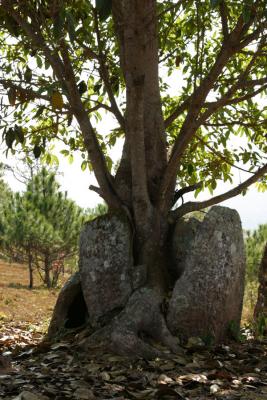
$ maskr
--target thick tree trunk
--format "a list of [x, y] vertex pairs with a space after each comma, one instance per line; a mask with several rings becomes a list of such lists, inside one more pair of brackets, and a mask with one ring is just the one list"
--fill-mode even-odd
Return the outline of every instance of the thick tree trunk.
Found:
[[[154, 344], [158, 341], [173, 353], [182, 351], [174, 334], [186, 338], [193, 336], [205, 337], [206, 333], [211, 335], [215, 341], [220, 341], [227, 337], [229, 324], [239, 324], [241, 313], [245, 264], [242, 230], [238, 213], [219, 206], [209, 212], [203, 222], [188, 224], [189, 229], [181, 231], [186, 235], [182, 240], [179, 236], [174, 242], [173, 235], [180, 231], [169, 232], [168, 226], [156, 212], [150, 223], [150, 235], [143, 243], [133, 230], [127, 216], [116, 213], [111, 213], [96, 219], [86, 224], [80, 237], [80, 258], [79, 265], [80, 273], [75, 275], [63, 289], [59, 297], [49, 329], [50, 338], [68, 327], [64, 323], [68, 318], [70, 327], [77, 326], [71, 315], [75, 314], [79, 321], [89, 321], [88, 337], [81, 340], [80, 345], [85, 350], [95, 347], [103, 346], [131, 357], [140, 357], [151, 358], [161, 356], [166, 356], [166, 352], [159, 351]], [[170, 264], [179, 271], [169, 279]], [[186, 271], [182, 274], [179, 268], [182, 261], [186, 267]], [[178, 247], [173, 251], [175, 242]], [[169, 241], [173, 244], [169, 248]], [[184, 255], [181, 260], [179, 254]], [[73, 312], [74, 307], [78, 312]]]
[[[113, 15], [119, 44], [121, 64], [126, 86], [126, 102], [127, 106], [126, 113], [125, 136], [126, 137], [122, 160], [116, 177], [117, 185], [125, 190], [126, 182], [131, 186], [127, 192], [132, 194], [132, 208], [136, 225], [139, 232], [144, 231], [147, 220], [151, 218], [154, 212], [151, 207], [156, 200], [158, 188], [167, 164], [166, 141], [159, 86], [158, 61], [158, 40], [156, 6], [156, 1], [150, 0], [144, 2], [140, 0], [128, 1], [117, 0], [113, 2]], [[142, 234], [149, 236], [148, 232]], [[149, 225], [145, 230], [149, 231]]]
[[[169, 291], [173, 289], [175, 282], [169, 278], [169, 267], [168, 241], [171, 228], [167, 217], [171, 208], [176, 182], [177, 168], [187, 144], [196, 130], [195, 120], [208, 93], [205, 81], [203, 94], [200, 90], [194, 94], [193, 106], [178, 137], [178, 142], [172, 152], [171, 162], [167, 165], [167, 147], [159, 85], [158, 58], [157, 4], [156, 0], [112, 0], [113, 19], [120, 53], [120, 60], [126, 91], [126, 110], [124, 118], [119, 117], [118, 121], [125, 134], [125, 141], [120, 165], [115, 178], [110, 175], [99, 153], [99, 146], [92, 127], [83, 108], [75, 83], [75, 78], [66, 49], [62, 49], [63, 60], [68, 70], [67, 84], [70, 89], [70, 101], [84, 138], [100, 188], [99, 192], [106, 200], [111, 210], [119, 210], [120, 216], [113, 215], [101, 218], [93, 223], [94, 227], [86, 226], [81, 236], [80, 269], [80, 281], [73, 283], [73, 291], [79, 291], [79, 283], [85, 301], [91, 327], [96, 332], [84, 341], [84, 348], [89, 347], [102, 340], [124, 354], [149, 358], [163, 354], [148, 342], [154, 340], [159, 341], [165, 345], [173, 352], [179, 351], [176, 340], [169, 331], [165, 319], [167, 312], [162, 312], [162, 307]], [[67, 303], [65, 291], [56, 308], [51, 324], [53, 333], [57, 330], [57, 322], [65, 319], [57, 316]], [[221, 70], [217, 65], [220, 59], [212, 70], [211, 82], [219, 75]], [[126, 229], [119, 235], [115, 228], [125, 222], [125, 210], [127, 217]], [[145, 271], [145, 279], [135, 279], [140, 271]], [[209, 285], [205, 281], [206, 298], [209, 299]], [[127, 247], [127, 238], [131, 236], [131, 244]], [[105, 66], [100, 62], [100, 75]], [[234, 253], [234, 249], [227, 248], [228, 254]], [[179, 292], [175, 299], [179, 307]], [[220, 239], [223, 233], [215, 231]], [[222, 53], [223, 58], [229, 55]], [[117, 251], [113, 255], [113, 247]], [[120, 258], [119, 251], [124, 255]], [[229, 290], [233, 296], [234, 290]], [[212, 265], [210, 270], [216, 267]], [[206, 308], [211, 307], [212, 302]]]

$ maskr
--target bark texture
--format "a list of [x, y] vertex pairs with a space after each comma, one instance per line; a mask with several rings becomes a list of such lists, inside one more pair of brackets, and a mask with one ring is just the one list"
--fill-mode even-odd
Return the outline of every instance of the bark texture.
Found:
[[[223, 341], [227, 336], [231, 327], [239, 327], [241, 315], [244, 289], [245, 265], [245, 256], [242, 229], [240, 219], [237, 212], [228, 208], [216, 206], [209, 211], [202, 222], [192, 219], [177, 226], [174, 236], [174, 251], [177, 263], [176, 272], [177, 276], [182, 275], [176, 282], [169, 305], [167, 320], [171, 332], [186, 338], [194, 336], [205, 337], [212, 337], [216, 342]], [[179, 237], [182, 232], [183, 236]]]

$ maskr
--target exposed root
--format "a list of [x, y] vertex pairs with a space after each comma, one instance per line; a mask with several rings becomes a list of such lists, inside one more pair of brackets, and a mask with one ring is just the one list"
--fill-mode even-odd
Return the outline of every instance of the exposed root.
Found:
[[158, 357], [163, 358], [170, 357], [169, 353], [159, 350], [143, 340], [141, 336], [147, 336], [164, 345], [173, 353], [181, 353], [182, 349], [179, 347], [177, 339], [171, 335], [167, 327], [163, 316], [160, 309], [160, 305], [162, 300], [161, 296], [149, 288], [141, 288], [133, 293], [128, 302], [125, 308], [115, 319], [110, 325], [96, 332], [82, 343], [88, 348], [94, 347], [101, 342], [104, 346], [109, 348], [114, 352], [128, 357], [152, 359]]

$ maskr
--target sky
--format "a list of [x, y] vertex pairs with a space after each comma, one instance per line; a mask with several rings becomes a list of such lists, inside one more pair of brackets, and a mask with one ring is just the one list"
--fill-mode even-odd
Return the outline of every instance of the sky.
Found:
[[[87, 170], [83, 172], [80, 167], [82, 160], [78, 154], [75, 154], [73, 163], [69, 164], [66, 158], [59, 154], [59, 147], [55, 146], [57, 155], [60, 161], [59, 170], [62, 174], [57, 176], [63, 190], [68, 192], [69, 197], [76, 201], [79, 206], [86, 208], [93, 208], [103, 200], [94, 192], [88, 189], [90, 185], [97, 185], [94, 175]], [[261, 224], [267, 223], [267, 191], [263, 193], [258, 192], [255, 186], [252, 186], [245, 196], [239, 195], [220, 204], [235, 209], [240, 213], [243, 229], [256, 229]], [[162, 71], [164, 78], [169, 85], [168, 91], [170, 95], [177, 95], [179, 88], [181, 88], [183, 82], [181, 73], [177, 71], [168, 78], [166, 71]], [[102, 121], [96, 125], [99, 133], [105, 135], [115, 123], [111, 116], [105, 114]], [[193, 201], [199, 201], [208, 199], [212, 196], [207, 192], [203, 192], [195, 199], [192, 193], [185, 196], [184, 201], [192, 200]], [[239, 184], [250, 176], [249, 174], [244, 174], [234, 169], [234, 186]], [[7, 179], [9, 184], [13, 190], [23, 190], [23, 186], [13, 178], [12, 174], [8, 174]], [[214, 192], [214, 196], [223, 193], [233, 187], [228, 184], [220, 183]], [[119, 160], [122, 146], [120, 142], [119, 145], [110, 152], [110, 157], [115, 161]], [[0, 142], [0, 161], [13, 165], [17, 162], [11, 155], [7, 161], [2, 152], [3, 148]], [[230, 147], [238, 147], [241, 145], [245, 146], [244, 138], [234, 137]]]
[[[58, 175], [58, 179], [61, 185], [62, 190], [67, 191], [70, 198], [74, 200], [81, 206], [85, 208], [92, 208], [102, 201], [96, 193], [88, 189], [91, 184], [97, 185], [94, 175], [87, 170], [83, 172], [80, 167], [82, 159], [76, 154], [73, 163], [69, 164], [67, 159], [59, 155], [60, 160], [59, 171], [63, 173]], [[235, 209], [240, 213], [243, 229], [256, 229], [259, 224], [267, 223], [267, 191], [263, 193], [258, 192], [254, 185], [245, 196], [239, 195], [220, 204]], [[12, 174], [7, 174], [7, 181], [13, 190], [23, 190], [23, 186], [13, 178]], [[185, 201], [191, 200], [198, 201], [210, 198], [209, 192], [203, 192], [195, 199], [191, 193], [184, 198]], [[222, 193], [230, 189], [231, 185], [222, 183], [218, 185], [214, 195]], [[234, 177], [234, 182], [236, 185], [249, 177], [245, 175], [240, 175], [238, 170]], [[10, 157], [6, 160], [3, 154], [0, 154], [0, 160], [12, 165], [16, 162], [14, 158]], [[120, 153], [119, 149], [115, 149], [111, 155], [113, 159], [117, 159]]]

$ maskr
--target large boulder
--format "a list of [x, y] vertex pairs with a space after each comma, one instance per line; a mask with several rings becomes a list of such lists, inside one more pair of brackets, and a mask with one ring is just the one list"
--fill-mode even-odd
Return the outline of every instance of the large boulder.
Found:
[[133, 290], [132, 279], [133, 266], [132, 251], [132, 237], [131, 228], [125, 216], [114, 213], [103, 216], [89, 222], [85, 225], [80, 238], [80, 260], [79, 264], [82, 290], [89, 315], [89, 320], [92, 327], [96, 328], [108, 322], [118, 311], [124, 307], [129, 297]]
[[211, 208], [201, 222], [191, 219], [187, 221], [179, 221], [174, 233], [172, 254], [177, 263], [175, 270], [177, 276], [181, 276], [176, 283], [170, 300], [167, 318], [167, 322], [171, 332], [185, 338], [196, 336], [203, 337], [212, 337], [216, 343], [225, 339], [231, 327], [238, 328], [240, 323], [244, 290], [245, 266], [245, 255], [242, 229], [239, 215], [236, 211], [225, 207], [216, 206]]
[[190, 255], [191, 249], [189, 245], [194, 239], [197, 231], [201, 225], [201, 221], [194, 217], [182, 219], [176, 224], [173, 237], [172, 236], [171, 250], [171, 254], [170, 271], [174, 280], [175, 281], [180, 278], [184, 271], [186, 266], [188, 256]]
[[47, 338], [55, 337], [58, 333], [62, 333], [64, 329], [76, 328], [83, 325], [88, 322], [88, 314], [86, 305], [83, 297], [80, 278], [80, 274], [77, 272], [72, 275], [62, 288], [59, 294], [53, 313], [49, 327], [48, 331]]

